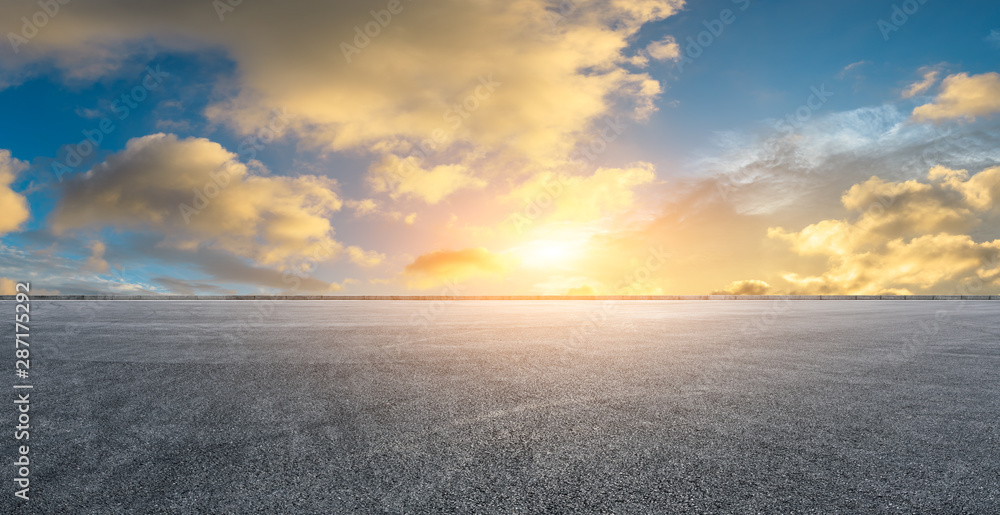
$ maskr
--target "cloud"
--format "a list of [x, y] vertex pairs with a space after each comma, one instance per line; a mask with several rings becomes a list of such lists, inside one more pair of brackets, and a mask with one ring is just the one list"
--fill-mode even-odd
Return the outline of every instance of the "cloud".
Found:
[[110, 268], [108, 263], [104, 258], [106, 247], [103, 242], [94, 240], [90, 243], [89, 247], [92, 252], [91, 256], [86, 262], [84, 266], [87, 270], [93, 271], [99, 273], [106, 273]]
[[778, 125], [775, 130], [752, 133], [720, 133], [717, 137], [719, 149], [690, 165], [702, 176], [714, 176], [714, 191], [741, 214], [766, 214], [807, 207], [821, 216], [841, 208], [838, 200], [842, 192], [876, 173], [887, 180], [909, 179], [923, 175], [929, 168], [940, 164], [958, 168], [975, 169], [992, 166], [1000, 160], [1000, 148], [996, 144], [996, 124], [964, 125], [915, 124], [893, 104], [818, 115], [796, 127]]
[[375, 266], [381, 263], [385, 260], [385, 255], [374, 251], [366, 251], [356, 246], [351, 246], [346, 249], [351, 262], [363, 267], [370, 267]]
[[[97, 0], [62, 10], [50, 28], [42, 31], [4, 64], [8, 70], [23, 70], [36, 63], [51, 63], [69, 75], [86, 76], [108, 73], [122, 61], [152, 45], [181, 50], [221, 49], [236, 62], [241, 88], [237, 95], [211, 105], [206, 114], [248, 134], [265, 124], [271, 110], [286, 108], [292, 121], [288, 129], [331, 150], [368, 149], [405, 142], [413, 145], [440, 133], [443, 147], [461, 141], [480, 148], [503, 148], [536, 160], [560, 159], [568, 153], [580, 132], [601, 116], [620, 108], [647, 111], [661, 89], [647, 74], [629, 70], [628, 44], [644, 24], [669, 17], [685, 5], [683, 0], [617, 0], [613, 2], [587, 2], [554, 22], [551, 0], [401, 2], [402, 10], [394, 14], [362, 0], [241, 4], [220, 21], [203, 0], [191, 0], [149, 5], [110, 0]], [[1, 19], [18, 20], [38, 7], [4, 4], [0, 9]], [[477, 104], [474, 110], [452, 108]]]
[[161, 276], [152, 278], [153, 282], [167, 289], [170, 293], [182, 295], [195, 295], [199, 294], [216, 295], [232, 295], [237, 294], [236, 290], [222, 288], [213, 284], [195, 281], [185, 280], [169, 277]]
[[992, 72], [970, 76], [966, 72], [948, 76], [942, 83], [940, 91], [933, 102], [915, 108], [913, 112], [913, 118], [918, 121], [939, 121], [949, 119], [962, 119], [973, 121], [978, 117], [991, 115], [1000, 111], [1000, 74]]
[[798, 293], [837, 293], [860, 294], [908, 293], [917, 290], [951, 293], [990, 286], [1000, 286], [1000, 239], [976, 242], [967, 232], [994, 218], [1000, 203], [1000, 167], [986, 169], [970, 177], [967, 171], [935, 167], [928, 172], [928, 182], [912, 180], [899, 182], [887, 181], [875, 177], [854, 186], [843, 195], [842, 204], [848, 210], [859, 214], [852, 220], [823, 220], [797, 231], [788, 231], [779, 227], [769, 228], [768, 237], [789, 243], [797, 254], [826, 256], [830, 259], [828, 269], [820, 275], [806, 276], [791, 273], [784, 275]]
[[983, 39], [987, 42], [997, 47], [1000, 47], [1000, 29], [992, 29], [988, 35]]
[[854, 62], [847, 65], [839, 71], [836, 77], [841, 80], [845, 78], [849, 72], [853, 72], [857, 73], [857, 70], [862, 66], [870, 64], [870, 62], [865, 60]]
[[378, 211], [378, 205], [376, 201], [372, 199], [363, 199], [359, 200], [348, 200], [345, 202], [345, 206], [353, 210], [356, 217], [360, 217], [375, 213]]
[[681, 59], [681, 50], [679, 45], [673, 36], [668, 36], [661, 40], [652, 42], [646, 47], [646, 51], [651, 58], [660, 61], [675, 61]]
[[379, 162], [372, 165], [369, 170], [368, 182], [374, 192], [388, 192], [393, 199], [404, 197], [417, 198], [429, 204], [436, 204], [454, 192], [465, 189], [479, 189], [486, 186], [486, 182], [474, 177], [468, 167], [460, 164], [442, 165], [427, 169], [421, 168], [419, 159], [413, 156], [402, 159], [394, 155], [387, 155]]
[[[545, 211], [550, 220], [591, 221], [633, 207], [635, 199], [634, 189], [654, 182], [655, 176], [653, 165], [645, 162], [636, 162], [625, 168], [599, 168], [589, 176], [577, 176], [547, 172], [539, 173], [515, 187], [510, 193], [501, 197], [504, 202], [517, 202], [521, 206], [532, 206]], [[519, 221], [516, 216], [510, 221], [516, 225]]]
[[[31, 293], [35, 295], [76, 294], [156, 293], [155, 288], [142, 283], [128, 281], [119, 276], [101, 275], [86, 269], [81, 259], [62, 256], [50, 249], [33, 250], [26, 245], [16, 247], [6, 246], [0, 243], [0, 277], [8, 277], [31, 284]], [[74, 251], [86, 245], [79, 242], [73, 242], [69, 245]], [[24, 240], [31, 241], [31, 236], [27, 235]]]
[[571, 288], [567, 290], [566, 295], [571, 296], [583, 295], [581, 296], [597, 295], [596, 291], [593, 286], [587, 284], [577, 287]]
[[247, 264], [241, 258], [210, 250], [200, 249], [196, 251], [171, 250], [169, 257], [175, 262], [188, 261], [193, 263], [209, 276], [211, 280], [220, 283], [239, 283], [253, 285], [264, 289], [291, 294], [307, 292], [323, 293], [342, 290], [342, 284], [326, 282], [313, 276], [319, 263], [325, 260], [329, 255], [322, 252], [313, 256], [309, 256], [303, 261], [283, 271]]
[[758, 280], [743, 280], [731, 282], [728, 287], [722, 290], [713, 291], [711, 295], [766, 295], [771, 288], [771, 285], [764, 281]]
[[[19, 293], [24, 293], [24, 289], [17, 289], [17, 285], [19, 281], [0, 276], [0, 295], [15, 295]], [[44, 295], [58, 295], [60, 291], [51, 289], [44, 289], [36, 287], [33, 284], [28, 294], [35, 296]]]
[[332, 257], [340, 247], [327, 217], [342, 207], [334, 180], [310, 175], [295, 177], [263, 177], [253, 173], [254, 162], [248, 167], [220, 145], [203, 138], [178, 139], [175, 135], [155, 134], [130, 140], [125, 149], [68, 183], [52, 218], [51, 226], [58, 235], [71, 230], [109, 226], [157, 231], [165, 235], [161, 245], [183, 249], [211, 248], [225, 251], [267, 266], [287, 266], [304, 256], [322, 254]]
[[493, 253], [482, 247], [452, 251], [448, 250], [435, 251], [419, 256], [404, 268], [404, 275], [408, 279], [407, 284], [410, 289], [424, 289], [443, 284], [448, 281], [464, 281], [475, 277], [490, 276], [501, 276], [505, 274], [517, 263], [509, 256]]
[[27, 221], [30, 215], [27, 199], [13, 190], [11, 186], [18, 173], [28, 168], [27, 164], [12, 157], [10, 151], [0, 149], [0, 206], [3, 206], [3, 215], [0, 219], [0, 235], [19, 230], [22, 224]]
[[[928, 170], [940, 164], [957, 171], [992, 169], [1000, 160], [1000, 148], [996, 146], [997, 122], [970, 124], [916, 124], [908, 121], [909, 115], [891, 104], [817, 115], [789, 132], [774, 130], [719, 134], [710, 156], [686, 165], [692, 176], [673, 176], [669, 188], [658, 189], [655, 197], [662, 200], [654, 220], [634, 226], [618, 224], [580, 255], [586, 260], [572, 273], [588, 277], [587, 283], [608, 285], [602, 293], [614, 293], [610, 286], [636, 269], [629, 260], [642, 259], [651, 244], [664, 246], [671, 255], [664, 266], [650, 274], [648, 284], [670, 294], [704, 295], [731, 280], [751, 277], [771, 284], [771, 295], [810, 290], [784, 278], [794, 271], [797, 279], [822, 276], [839, 257], [830, 254], [838, 238], [873, 246], [872, 252], [882, 252], [879, 243], [898, 237], [900, 228], [909, 227], [905, 241], [938, 232], [968, 236], [976, 242], [989, 242], [1000, 237], [1000, 227], [991, 210], [974, 207], [998, 196], [993, 193], [978, 201], [971, 191], [990, 191], [990, 173], [978, 173], [962, 187], [950, 188], [937, 183], [954, 174], [935, 171], [935, 179], [928, 179]], [[861, 226], [872, 229], [862, 233], [841, 228], [855, 221], [846, 214], [842, 196], [856, 185], [865, 183], [875, 174], [878, 179], [848, 197], [859, 211], [887, 211], [880, 217], [867, 217]], [[797, 234], [807, 225], [817, 225], [811, 239], [817, 252], [799, 252], [788, 240], [768, 236], [768, 229], [782, 227]], [[945, 280], [921, 293], [954, 293], [961, 276]], [[831, 281], [827, 293], [846, 293]], [[919, 291], [916, 285], [888, 285]], [[937, 190], [935, 195], [922, 194], [925, 189]], [[856, 255], [870, 251], [859, 246]], [[804, 241], [799, 249], [807, 250], [809, 243]]]
[[910, 85], [905, 88], [902, 93], [903, 98], [911, 98], [924, 93], [937, 83], [938, 77], [940, 73], [938, 69], [921, 69], [923, 73], [921, 80]]
[[345, 201], [344, 205], [353, 211], [356, 218], [378, 215], [387, 220], [396, 221], [402, 221], [408, 225], [413, 225], [417, 217], [417, 213], [413, 213], [405, 214], [399, 211], [392, 210], [388, 211], [384, 211], [378, 201], [374, 199], [367, 198], [358, 200], [349, 200]]

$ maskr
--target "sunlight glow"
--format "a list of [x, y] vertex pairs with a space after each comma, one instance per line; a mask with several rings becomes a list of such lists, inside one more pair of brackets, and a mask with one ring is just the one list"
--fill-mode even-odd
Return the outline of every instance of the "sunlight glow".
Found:
[[512, 250], [520, 257], [522, 263], [528, 267], [557, 269], [570, 267], [581, 255], [584, 246], [582, 241], [565, 240], [546, 239], [529, 242]]

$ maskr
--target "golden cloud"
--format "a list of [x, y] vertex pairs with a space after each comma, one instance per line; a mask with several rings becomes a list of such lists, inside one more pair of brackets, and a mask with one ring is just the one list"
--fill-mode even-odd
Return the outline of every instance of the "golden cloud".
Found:
[[915, 108], [913, 112], [913, 118], [919, 121], [938, 121], [948, 119], [964, 119], [972, 121], [978, 116], [985, 116], [1000, 112], [1000, 74], [993, 72], [970, 76], [966, 72], [948, 76], [942, 83], [940, 91], [933, 102]]
[[651, 183], [656, 179], [653, 164], [638, 161], [625, 168], [599, 168], [591, 176], [576, 176], [551, 172], [541, 172], [517, 186], [508, 194], [500, 198], [506, 202], [518, 202], [525, 207], [509, 221], [516, 226], [524, 221], [518, 219], [529, 217], [535, 212], [542, 213], [552, 220], [591, 221], [632, 207], [635, 199], [634, 188]]
[[711, 295], [766, 295], [771, 288], [770, 284], [761, 280], [742, 280], [732, 282], [728, 287], [722, 290], [713, 291]]
[[797, 293], [833, 293], [866, 294], [909, 293], [914, 289], [947, 293], [1000, 285], [1000, 240], [977, 242], [965, 232], [992, 216], [998, 206], [996, 201], [1000, 188], [1000, 167], [986, 169], [970, 177], [966, 170], [952, 170], [938, 166], [928, 172], [929, 183], [916, 181], [892, 182], [875, 177], [854, 186], [842, 196], [843, 207], [860, 213], [855, 220], [823, 220], [796, 232], [777, 227], [769, 228], [769, 237], [790, 243], [794, 251], [801, 255], [824, 255], [830, 257], [827, 272], [817, 276], [801, 276], [791, 273], [784, 276], [794, 286]]
[[24, 222], [28, 220], [30, 214], [27, 199], [13, 190], [10, 186], [19, 172], [27, 168], [26, 164], [12, 157], [9, 150], [0, 150], [0, 206], [3, 206], [4, 213], [0, 220], [0, 235], [18, 230]]
[[327, 217], [341, 208], [341, 201], [335, 190], [336, 182], [328, 178], [309, 175], [297, 177], [266, 177], [255, 174], [222, 146], [203, 138], [178, 139], [175, 135], [156, 134], [130, 140], [125, 149], [69, 183], [52, 217], [52, 227], [56, 234], [80, 228], [109, 226], [156, 230], [166, 235], [162, 245], [190, 250], [204, 246], [247, 258], [263, 265], [285, 266], [304, 256], [323, 259], [334, 256], [341, 246], [333, 237], [333, 229]]
[[346, 249], [351, 262], [363, 267], [370, 267], [375, 266], [381, 263], [385, 260], [385, 255], [374, 251], [366, 251], [356, 246], [351, 246]]
[[359, 200], [348, 200], [345, 202], [345, 206], [353, 210], [356, 217], [360, 217], [375, 213], [378, 211], [378, 205], [376, 201], [372, 199], [363, 199]]
[[[669, 17], [684, 5], [684, 0], [577, 0], [568, 11], [548, 0], [399, 2], [374, 6], [368, 1], [309, 2], [301, 1], [247, 3], [215, 13], [202, 1], [141, 4], [111, 0], [96, 0], [62, 11], [49, 29], [41, 31], [14, 56], [6, 56], [6, 69], [29, 69], [32, 62], [51, 61], [71, 75], [93, 77], [111, 72], [148, 41], [173, 49], [221, 48], [236, 62], [242, 89], [234, 97], [211, 105], [206, 114], [249, 134], [266, 124], [274, 109], [286, 109], [291, 121], [288, 128], [324, 147], [336, 150], [434, 141], [438, 151], [456, 142], [468, 142], [477, 147], [505, 148], [537, 160], [562, 159], [592, 121], [614, 109], [633, 107], [647, 114], [660, 88], [656, 80], [628, 68], [627, 46], [644, 24]], [[18, 20], [33, 13], [35, 4], [0, 6], [1, 19]]]
[[106, 251], [106, 246], [103, 242], [95, 240], [90, 243], [89, 247], [92, 253], [84, 265], [85, 269], [100, 273], [104, 273], [110, 269], [108, 262], [103, 258]]
[[937, 81], [940, 72], [935, 69], [930, 69], [922, 68], [923, 73], [921, 80], [911, 84], [904, 89], [902, 93], [903, 98], [910, 98], [924, 93], [930, 89]]
[[463, 189], [478, 189], [486, 186], [486, 182], [474, 177], [466, 166], [458, 164], [436, 166], [428, 170], [421, 167], [419, 158], [413, 157], [402, 159], [394, 155], [387, 155], [379, 162], [372, 165], [369, 171], [368, 182], [374, 192], [387, 192], [394, 199], [404, 196], [420, 199], [429, 204], [436, 204], [449, 195]]
[[509, 256], [493, 253], [482, 247], [452, 251], [448, 250], [434, 251], [417, 257], [414, 261], [405, 267], [404, 274], [408, 279], [407, 286], [414, 289], [425, 289], [451, 281], [456, 282], [484, 276], [501, 276], [508, 272], [517, 262]]
[[594, 287], [588, 284], [583, 285], [578, 287], [573, 287], [566, 291], [566, 295], [571, 296], [585, 296], [598, 295]]

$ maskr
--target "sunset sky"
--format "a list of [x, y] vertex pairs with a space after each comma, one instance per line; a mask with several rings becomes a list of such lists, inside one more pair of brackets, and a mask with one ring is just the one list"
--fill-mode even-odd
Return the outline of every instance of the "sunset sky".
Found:
[[90, 294], [712, 294], [921, 294], [1000, 293], [1000, 12], [995, 1], [568, 0], [168, 1], [53, 1], [0, 3], [0, 254], [0, 293], [12, 293], [14, 281], [31, 280], [34, 293]]

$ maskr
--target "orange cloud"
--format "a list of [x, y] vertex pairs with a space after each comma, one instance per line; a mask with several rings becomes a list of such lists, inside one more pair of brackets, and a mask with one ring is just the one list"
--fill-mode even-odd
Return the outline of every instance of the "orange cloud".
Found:
[[463, 281], [474, 277], [491, 276], [501, 276], [510, 270], [516, 263], [514, 259], [508, 256], [493, 253], [486, 249], [479, 247], [454, 251], [446, 250], [431, 252], [418, 257], [404, 269], [404, 275], [408, 277], [408, 287], [416, 289], [424, 289], [450, 281]]

